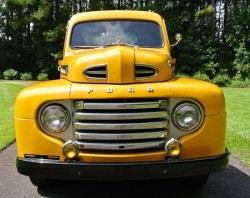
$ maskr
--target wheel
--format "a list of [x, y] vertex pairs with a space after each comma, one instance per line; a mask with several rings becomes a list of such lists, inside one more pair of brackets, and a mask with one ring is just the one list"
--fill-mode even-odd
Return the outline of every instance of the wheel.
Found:
[[49, 186], [49, 180], [47, 179], [41, 178], [29, 177], [32, 184], [38, 187], [45, 187]]

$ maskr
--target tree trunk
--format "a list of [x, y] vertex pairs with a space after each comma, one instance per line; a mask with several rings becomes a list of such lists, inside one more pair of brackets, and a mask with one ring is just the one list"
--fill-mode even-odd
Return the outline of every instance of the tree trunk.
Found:
[[211, 32], [213, 36], [214, 37], [215, 37], [216, 31], [216, 13], [217, 15], [216, 6], [216, 0], [211, 0], [211, 6], [212, 6], [214, 10], [214, 14], [213, 12], [212, 16], [211, 31]]
[[77, 13], [76, 8], [77, 7], [76, 4], [76, 0], [72, 0], [72, 16]]

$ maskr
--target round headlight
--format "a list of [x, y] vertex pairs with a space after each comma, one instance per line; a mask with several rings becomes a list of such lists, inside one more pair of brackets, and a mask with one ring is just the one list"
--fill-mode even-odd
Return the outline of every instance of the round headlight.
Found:
[[68, 127], [69, 123], [69, 115], [67, 110], [61, 106], [57, 105], [49, 105], [51, 106], [47, 106], [42, 112], [40, 117], [41, 121], [41, 126], [45, 131], [53, 133], [58, 133], [63, 131]]
[[173, 115], [173, 122], [177, 128], [187, 131], [195, 131], [201, 124], [203, 118], [202, 117], [201, 109], [196, 105], [197, 104], [187, 102], [178, 105], [175, 107]]

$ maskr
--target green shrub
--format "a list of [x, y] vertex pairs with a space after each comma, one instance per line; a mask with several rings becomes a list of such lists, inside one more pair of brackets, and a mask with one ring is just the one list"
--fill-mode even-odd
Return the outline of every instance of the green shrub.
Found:
[[17, 71], [13, 69], [8, 69], [3, 72], [4, 78], [4, 79], [9, 80], [13, 80], [18, 78], [18, 73], [19, 75], [18, 71]]
[[196, 72], [198, 73], [194, 73], [196, 74], [192, 77], [199, 80], [201, 80], [209, 82], [211, 81], [208, 75], [205, 74], [200, 72]]
[[20, 80], [21, 79], [22, 80], [26, 80], [24, 81], [28, 80], [32, 80], [32, 74], [30, 73], [25, 73], [21, 74]]
[[245, 79], [244, 81], [242, 80], [235, 80], [231, 81], [230, 87], [244, 88], [248, 88], [246, 87], [250, 88], [250, 79]]
[[48, 74], [46, 73], [41, 73], [37, 76], [37, 80], [42, 81], [44, 81], [48, 80]]
[[[211, 78], [215, 77], [217, 73], [215, 72], [220, 68], [220, 64], [213, 61], [208, 61], [210, 62], [203, 64], [205, 65], [202, 65], [201, 69], [201, 73], [206, 74]], [[213, 51], [213, 50], [211, 47], [209, 50]], [[209, 55], [209, 57], [211, 56], [213, 55]], [[210, 54], [209, 52], [208, 54]]]
[[246, 46], [246, 42], [241, 42], [243, 43], [240, 43], [238, 48], [234, 49], [235, 53], [235, 58], [233, 62], [233, 66], [235, 70], [236, 69], [238, 74], [240, 74], [243, 79], [248, 78], [250, 78], [250, 53], [248, 49], [250, 49]]
[[234, 81], [243, 81], [242, 75], [241, 75], [240, 71], [238, 71], [233, 78]]
[[178, 77], [189, 78], [191, 77], [186, 74], [178, 73], [174, 76]]
[[217, 76], [213, 79], [213, 83], [214, 83], [219, 86], [221, 87], [225, 87], [230, 85], [230, 81], [231, 81], [228, 75], [226, 74], [221, 74]]

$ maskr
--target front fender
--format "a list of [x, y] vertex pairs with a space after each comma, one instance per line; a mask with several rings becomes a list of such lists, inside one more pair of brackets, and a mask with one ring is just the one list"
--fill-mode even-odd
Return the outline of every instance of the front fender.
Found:
[[56, 100], [65, 100], [69, 99], [69, 95], [71, 86], [71, 82], [70, 82], [66, 80], [63, 79], [59, 80], [55, 80], [39, 83], [28, 87], [19, 92], [16, 99], [15, 106], [15, 118], [34, 119], [36, 118], [37, 114], [38, 107], [39, 107], [47, 101]]

